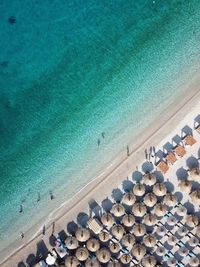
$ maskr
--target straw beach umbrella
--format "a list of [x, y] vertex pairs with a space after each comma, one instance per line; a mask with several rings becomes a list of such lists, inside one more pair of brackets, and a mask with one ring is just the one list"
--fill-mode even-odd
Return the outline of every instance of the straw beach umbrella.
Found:
[[165, 204], [161, 203], [157, 203], [154, 209], [154, 213], [159, 217], [164, 216], [167, 212], [167, 206]]
[[182, 217], [186, 215], [187, 213], [187, 208], [184, 206], [179, 206], [177, 210], [176, 209], [176, 213], [177, 215]]
[[120, 258], [120, 260], [122, 263], [123, 264], [128, 264], [131, 260], [131, 256], [128, 254], [122, 254]]
[[116, 225], [114, 225], [111, 230], [111, 231], [114, 237], [115, 236], [118, 240], [122, 240], [121, 239], [125, 231], [124, 230], [123, 226], [118, 224]]
[[192, 247], [194, 247], [198, 245], [199, 243], [199, 241], [197, 237], [193, 236], [193, 238], [192, 236], [188, 242], [188, 244]]
[[167, 218], [167, 224], [171, 226], [174, 226], [175, 225], [177, 221], [176, 217], [172, 216], [171, 216]]
[[102, 248], [96, 252], [97, 259], [102, 263], [106, 263], [110, 260], [111, 256], [111, 255], [109, 250], [105, 248]]
[[145, 214], [147, 210], [145, 205], [141, 203], [135, 203], [133, 206], [132, 210], [133, 214], [137, 217], [143, 217]]
[[122, 219], [122, 223], [127, 227], [132, 227], [134, 225], [135, 221], [135, 217], [131, 214], [125, 214]]
[[180, 189], [180, 191], [185, 192], [190, 192], [192, 188], [192, 182], [187, 180], [181, 180], [179, 184], [178, 185]]
[[186, 223], [189, 227], [193, 228], [198, 225], [199, 221], [198, 222], [198, 217], [195, 215], [187, 215], [186, 222]]
[[174, 267], [177, 262], [178, 261], [174, 258], [169, 258], [167, 261], [168, 266], [173, 266]]
[[155, 194], [153, 193], [147, 193], [144, 197], [144, 201], [145, 205], [149, 207], [153, 207], [157, 202], [157, 198]]
[[146, 253], [146, 249], [145, 246], [144, 246], [140, 244], [135, 244], [132, 249], [131, 252], [131, 253], [138, 261], [142, 259]]
[[143, 266], [148, 267], [154, 267], [155, 266], [157, 261], [156, 260], [154, 256], [145, 256], [142, 260], [142, 262]]
[[109, 232], [103, 230], [103, 231], [100, 232], [98, 236], [100, 241], [103, 242], [108, 242], [109, 241], [111, 237], [109, 233]]
[[155, 184], [156, 182], [156, 178], [155, 174], [151, 173], [146, 173], [143, 177], [143, 183], [146, 185], [151, 186]]
[[179, 235], [180, 236], [184, 236], [188, 233], [188, 229], [184, 226], [181, 226], [177, 231], [177, 232]]
[[129, 192], [125, 194], [122, 200], [122, 203], [127, 204], [125, 205], [132, 206], [136, 201], [136, 197], [133, 193]]
[[109, 228], [111, 228], [115, 221], [113, 215], [110, 213], [106, 213], [102, 215], [101, 220], [102, 224]]
[[88, 250], [92, 252], [96, 252], [100, 247], [99, 239], [98, 241], [96, 238], [92, 238], [88, 240], [86, 244]]
[[121, 249], [121, 247], [119, 243], [113, 242], [109, 244], [109, 248], [112, 253], [118, 253]]
[[159, 226], [156, 231], [157, 234], [162, 237], [166, 234], [167, 230], [164, 226]]
[[139, 183], [135, 184], [135, 185], [133, 189], [133, 193], [137, 196], [143, 196], [145, 193], [145, 186], [142, 184]]
[[188, 249], [185, 247], [180, 247], [178, 250], [179, 255], [184, 257], [185, 256], [188, 254]]
[[200, 238], [200, 224], [196, 229], [196, 236]]
[[79, 263], [78, 259], [74, 256], [67, 256], [65, 260], [65, 265], [68, 267], [75, 267], [79, 265]]
[[189, 175], [188, 180], [195, 181], [199, 183], [200, 183], [200, 169], [198, 168], [193, 168], [189, 170]]
[[71, 250], [72, 250], [76, 249], [79, 245], [79, 243], [76, 237], [72, 236], [71, 236], [67, 237], [67, 238], [65, 242], [67, 248]]
[[190, 197], [192, 202], [199, 206], [200, 204], [200, 190], [195, 190], [190, 193]]
[[121, 264], [117, 261], [112, 261], [114, 262], [109, 262], [107, 265], [107, 267], [121, 267]]
[[190, 258], [189, 262], [190, 266], [194, 267], [198, 267], [200, 263], [200, 261], [197, 257], [193, 257], [191, 258]]
[[143, 243], [146, 245], [144, 246], [150, 247], [154, 247], [156, 244], [156, 239], [154, 235], [152, 234], [148, 234], [143, 237]]
[[166, 253], [166, 249], [163, 247], [158, 247], [156, 250], [156, 254], [159, 256], [164, 256]]
[[93, 258], [89, 258], [86, 260], [85, 267], [100, 267], [100, 264], [97, 259]]
[[87, 248], [83, 247], [79, 247], [76, 251], [75, 256], [76, 254], [77, 259], [80, 261], [86, 261], [89, 256], [89, 252], [88, 252]]
[[170, 206], [175, 206], [177, 202], [177, 198], [176, 195], [171, 193], [167, 193], [164, 198], [164, 202], [167, 206], [172, 207]]
[[133, 245], [135, 242], [135, 238], [132, 234], [128, 233], [124, 235], [121, 241], [123, 246], [127, 248], [129, 251], [133, 246]]
[[120, 217], [124, 215], [125, 214], [125, 210], [123, 205], [119, 203], [117, 203], [113, 205], [111, 211], [114, 215], [116, 217]]
[[153, 187], [153, 191], [156, 196], [162, 196], [166, 195], [167, 191], [167, 190], [166, 186], [162, 183], [156, 183]]
[[86, 242], [90, 237], [90, 233], [88, 229], [84, 228], [80, 228], [76, 231], [75, 235], [78, 241], [82, 242]]
[[136, 224], [133, 228], [133, 232], [135, 236], [141, 236], [145, 235], [146, 231], [146, 229], [144, 225], [142, 224]]
[[168, 237], [167, 242], [170, 246], [174, 246], [177, 242], [177, 237], [173, 235], [172, 235]]
[[157, 217], [153, 214], [146, 214], [143, 219], [143, 223], [148, 226], [152, 226], [156, 224], [157, 222]]

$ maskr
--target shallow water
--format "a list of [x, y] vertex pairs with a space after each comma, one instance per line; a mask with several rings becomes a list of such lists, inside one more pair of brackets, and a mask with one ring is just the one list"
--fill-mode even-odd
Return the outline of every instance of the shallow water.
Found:
[[[73, 1], [23, 1], [15, 0], [11, 2], [4, 0], [0, 2], [1, 17], [0, 22], [0, 89], [0, 163], [1, 180], [0, 187], [0, 214], [1, 222], [0, 227], [1, 249], [12, 242], [10, 236], [17, 238], [20, 231], [26, 231], [43, 216], [69, 198], [108, 166], [121, 151], [126, 151], [126, 145], [157, 117], [173, 100], [175, 95], [181, 91], [185, 82], [192, 78], [199, 69], [200, 50], [199, 46], [200, 36], [200, 2], [195, 0], [153, 1], [146, 0], [124, 1], [120, 0], [110, 1], [79, 0]], [[49, 202], [49, 190], [56, 196], [55, 201]], [[12, 24], [7, 21], [10, 16], [16, 17], [16, 22]], [[18, 213], [20, 204], [23, 204], [24, 214]], [[101, 137], [101, 132], [105, 132], [105, 139]], [[37, 202], [39, 192], [41, 200]], [[98, 148], [98, 138], [101, 144]]]

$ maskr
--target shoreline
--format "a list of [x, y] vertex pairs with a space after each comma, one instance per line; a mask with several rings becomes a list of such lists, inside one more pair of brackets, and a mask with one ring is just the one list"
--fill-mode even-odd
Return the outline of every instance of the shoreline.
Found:
[[[111, 168], [104, 170], [102, 174], [95, 178], [81, 189], [75, 196], [65, 202], [57, 209], [49, 214], [45, 223], [43, 218], [40, 222], [27, 232], [25, 237], [22, 241], [16, 240], [10, 248], [5, 248], [0, 254], [0, 263], [3, 266], [17, 266], [12, 264], [26, 259], [31, 252], [35, 254], [37, 247], [37, 243], [42, 240], [40, 231], [38, 230], [45, 224], [46, 226], [46, 235], [42, 238], [46, 245], [48, 244], [48, 237], [51, 232], [52, 223], [55, 221], [55, 231], [56, 233], [64, 229], [65, 231], [65, 223], [74, 220], [79, 212], [88, 212], [88, 202], [94, 197], [95, 201], [99, 202], [107, 196], [109, 196], [114, 188], [119, 186], [120, 182], [125, 179], [126, 176], [133, 172], [136, 166], [144, 160], [144, 149], [149, 146], [156, 145], [169, 134], [170, 130], [177, 125], [177, 120], [179, 121], [184, 120], [184, 115], [200, 100], [200, 90], [198, 86], [199, 77], [190, 84], [186, 85], [186, 88], [192, 88], [184, 91], [186, 92], [181, 97], [178, 95], [171, 105], [160, 114], [159, 119], [153, 121], [150, 127], [148, 127], [148, 135], [146, 130], [129, 145], [130, 151], [130, 156], [126, 157], [126, 151], [115, 160], [115, 164], [111, 164]], [[102, 193], [100, 190], [106, 182], [106, 187]], [[23, 248], [24, 254], [20, 256]], [[180, 100], [178, 105], [176, 100]], [[83, 204], [79, 202], [83, 200]], [[38, 229], [35, 232], [34, 229]], [[35, 233], [33, 237], [33, 232]]]

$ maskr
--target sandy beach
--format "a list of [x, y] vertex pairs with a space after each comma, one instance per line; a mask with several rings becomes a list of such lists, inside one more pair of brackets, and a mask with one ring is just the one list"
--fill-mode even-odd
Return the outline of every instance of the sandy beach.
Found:
[[[119, 156], [110, 168], [106, 170], [102, 170], [102, 175], [96, 178], [82, 189], [81, 191], [68, 201], [61, 206], [58, 210], [52, 212], [46, 219], [41, 221], [32, 229], [27, 233], [23, 239], [16, 240], [9, 248], [7, 248], [0, 253], [0, 265], [3, 267], [9, 267], [20, 266], [19, 263], [26, 263], [27, 259], [30, 254], [38, 254], [38, 251], [45, 247], [51, 249], [49, 242], [49, 238], [53, 230], [55, 235], [56, 235], [63, 230], [67, 233], [67, 224], [72, 221], [76, 221], [77, 215], [82, 212], [83, 213], [90, 214], [90, 210], [89, 203], [93, 200], [97, 202], [100, 206], [104, 199], [111, 196], [113, 189], [119, 188], [123, 180], [127, 179], [132, 179], [132, 174], [145, 160], [145, 156], [144, 151], [151, 146], [155, 146], [157, 148], [162, 147], [167, 141], [171, 142], [171, 138], [177, 134], [181, 135], [181, 129], [186, 125], [193, 126], [195, 117], [200, 114], [200, 90], [199, 86], [200, 78], [196, 76], [192, 83], [191, 82], [186, 85], [185, 95], [180, 95], [163, 113], [159, 115], [159, 120], [154, 121], [154, 123], [143, 132], [143, 134], [135, 139], [132, 144], [129, 144], [130, 156], [127, 158], [126, 151], [126, 141], [124, 145], [124, 153]], [[45, 224], [45, 235], [42, 235], [42, 229]]]

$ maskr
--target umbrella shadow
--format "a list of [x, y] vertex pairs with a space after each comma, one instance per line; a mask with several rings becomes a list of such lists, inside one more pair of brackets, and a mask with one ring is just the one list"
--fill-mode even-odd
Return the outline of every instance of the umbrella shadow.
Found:
[[58, 234], [58, 235], [62, 241], [65, 241], [67, 237], [67, 235], [65, 231], [63, 230], [61, 230]]
[[173, 147], [171, 143], [168, 142], [163, 145], [163, 150], [165, 154], [166, 151], [167, 154], [173, 151]]
[[116, 202], [120, 202], [122, 200], [123, 196], [123, 192], [118, 188], [116, 190], [115, 188], [112, 192], [112, 197]]
[[200, 125], [200, 115], [197, 115], [194, 120], [194, 128], [198, 128]]
[[101, 204], [105, 212], [110, 212], [110, 210], [111, 210], [113, 205], [112, 201], [108, 198], [106, 199], [104, 199]]
[[190, 135], [193, 135], [193, 131], [192, 128], [191, 128], [187, 125], [185, 125], [181, 130], [181, 136], [183, 140], [186, 136]]
[[198, 160], [200, 160], [200, 148], [199, 148], [197, 153], [198, 157]]
[[176, 197], [177, 197], [177, 201], [180, 202], [181, 202], [183, 198], [183, 194], [182, 193], [178, 191], [178, 192], [175, 193]]
[[187, 165], [189, 169], [199, 167], [199, 164], [198, 159], [193, 156], [189, 157], [186, 161], [186, 165]]
[[174, 147], [175, 147], [181, 143], [182, 143], [182, 140], [180, 136], [179, 135], [175, 135], [172, 139], [172, 146], [174, 143]]
[[154, 168], [153, 164], [150, 162], [147, 161], [143, 163], [142, 166], [142, 171], [145, 173], [151, 172]]
[[27, 266], [23, 263], [25, 262], [19, 262], [17, 266], [18, 267], [25, 267]]
[[38, 260], [42, 258], [46, 258], [48, 254], [48, 250], [46, 246], [46, 245], [42, 239], [41, 241], [37, 243], [37, 246], [36, 257]]
[[[99, 204], [93, 199], [88, 202], [91, 213], [91, 215], [92, 215], [93, 212], [95, 216], [99, 218], [101, 217], [102, 213], [101, 206], [99, 206]], [[91, 217], [93, 216], [91, 216], [89, 216]]]
[[56, 246], [54, 242], [56, 241], [56, 237], [52, 234], [49, 238], [49, 244], [53, 247], [55, 247]]
[[157, 183], [161, 183], [164, 182], [164, 178], [163, 174], [159, 171], [154, 171], [155, 177], [156, 175]]
[[192, 191], [196, 190], [200, 190], [200, 183], [195, 181], [192, 181]]
[[83, 212], [80, 212], [77, 216], [77, 222], [80, 226], [85, 227], [86, 227], [88, 221], [90, 217], [88, 216], [89, 215]]
[[74, 235], [78, 228], [78, 226], [74, 221], [70, 221], [67, 225], [67, 230], [70, 235]]
[[159, 160], [162, 160], [164, 157], [165, 156], [162, 150], [159, 149], [155, 154], [156, 158], [159, 158]]
[[164, 182], [165, 185], [167, 189], [167, 192], [171, 192], [170, 193], [174, 191], [174, 186], [169, 180], [168, 178], [167, 181]]
[[34, 254], [29, 254], [29, 255], [26, 260], [26, 262], [28, 265], [28, 266], [32, 267], [33, 266], [37, 263], [36, 258]]
[[136, 181], [137, 182], [141, 182], [141, 181], [143, 177], [142, 173], [138, 171], [134, 171], [132, 174], [132, 180]]
[[194, 210], [194, 205], [189, 201], [188, 201], [184, 203], [184, 205], [187, 209], [188, 214], [193, 214], [195, 209]]
[[178, 178], [178, 180], [184, 180], [188, 178], [188, 175], [187, 170], [186, 170], [182, 167], [180, 168], [176, 171], [176, 174]]
[[128, 192], [132, 191], [133, 187], [133, 182], [129, 180], [124, 180], [122, 183], [123, 190], [126, 192]]

